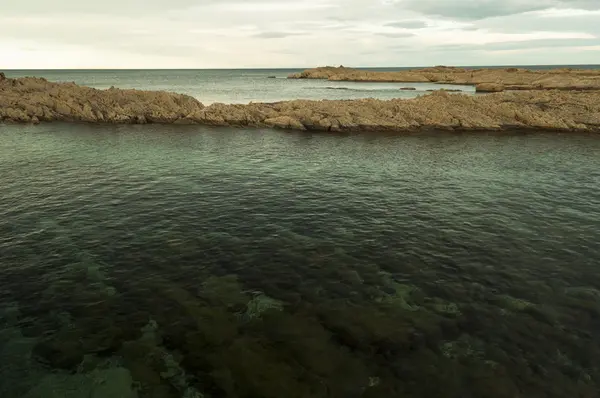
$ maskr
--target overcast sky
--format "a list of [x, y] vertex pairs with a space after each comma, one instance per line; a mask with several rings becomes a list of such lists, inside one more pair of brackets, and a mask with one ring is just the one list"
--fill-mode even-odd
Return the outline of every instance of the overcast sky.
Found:
[[24, 68], [203, 68], [280, 67], [305, 67], [329, 64], [355, 66], [500, 65], [529, 64], [600, 64], [600, 0], [101, 0], [0, 0], [0, 69]]

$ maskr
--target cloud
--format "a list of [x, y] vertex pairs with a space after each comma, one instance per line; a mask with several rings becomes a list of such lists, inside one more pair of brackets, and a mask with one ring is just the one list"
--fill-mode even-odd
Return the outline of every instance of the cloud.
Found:
[[[600, 0], [503, 0], [182, 0], [104, 0], [100, 2], [87, 2], [79, 0], [25, 0], [6, 2], [0, 14], [0, 68], [87, 67], [96, 68], [166, 68], [305, 67], [327, 64], [339, 64], [359, 66], [418, 66], [432, 64], [485, 64], [503, 62], [516, 64], [534, 60], [546, 63], [591, 63], [600, 33]], [[530, 48], [535, 55], [527, 55]]]
[[411, 29], [418, 29], [425, 28], [429, 25], [423, 21], [415, 20], [409, 20], [407, 21], [401, 21], [386, 23], [385, 26], [398, 28]]
[[517, 40], [482, 44], [453, 44], [433, 46], [431, 47], [436, 50], [453, 51], [488, 51], [511, 50], [522, 50], [542, 48], [573, 47], [582, 47], [600, 45], [600, 39], [592, 38], [577, 38], [573, 39], [567, 38], [558, 38], [556, 39], [535, 39], [524, 41]]
[[529, 0], [457, 0], [449, 1], [427, 0], [405, 0], [398, 4], [404, 8], [419, 12], [426, 15], [437, 16], [468, 20], [474, 20], [492, 17], [510, 15], [526, 12], [545, 9], [552, 6], [554, 2], [551, 0], [537, 0], [533, 2]]
[[410, 32], [381, 32], [383, 33], [378, 33], [378, 35], [391, 38], [406, 38], [415, 36], [415, 34]]
[[554, 8], [558, 10], [565, 9], [590, 10], [596, 10], [600, 9], [600, 2], [597, 0], [538, 0], [534, 1], [528, 0], [455, 0], [449, 1], [427, 0], [403, 0], [397, 3], [400, 7], [427, 15], [467, 20], [474, 20], [520, 14], [530, 12], [541, 11]]
[[308, 33], [303, 33], [281, 32], [271, 32], [267, 31], [265, 32], [261, 32], [254, 35], [253, 36], [258, 38], [269, 39], [278, 39], [285, 38], [293, 36], [301, 36], [306, 34]]

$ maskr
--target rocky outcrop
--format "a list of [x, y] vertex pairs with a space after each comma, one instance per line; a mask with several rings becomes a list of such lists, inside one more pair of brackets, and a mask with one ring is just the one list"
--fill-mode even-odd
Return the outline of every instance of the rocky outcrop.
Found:
[[480, 83], [476, 85], [476, 92], [485, 93], [501, 92], [505, 90], [505, 89], [504, 85], [497, 83]]
[[446, 92], [461, 92], [464, 90], [456, 89], [450, 89], [443, 88], [439, 89], [429, 89], [425, 91], [430, 92], [441, 91]]
[[0, 80], [0, 119], [6, 119], [18, 122], [28, 122], [61, 120], [66, 121], [129, 123], [174, 123], [201, 111], [203, 106], [200, 102], [189, 96], [164, 92], [155, 92], [117, 89], [99, 90], [70, 83], [53, 83], [41, 78], [22, 78]]
[[101, 123], [127, 123], [131, 124], [158, 123], [199, 124], [222, 126], [268, 127], [303, 130], [358, 132], [375, 131], [408, 132], [441, 129], [463, 131], [528, 129], [541, 131], [556, 130], [600, 131], [600, 91], [563, 91], [559, 90], [502, 92], [478, 96], [455, 94], [439, 91], [413, 99], [378, 100], [374, 99], [309, 101], [299, 100], [273, 103], [227, 104], [213, 104], [207, 107], [192, 97], [173, 93], [114, 89], [101, 90], [78, 86], [73, 83], [53, 83], [37, 78], [7, 79], [0, 82], [0, 122], [34, 122], [69, 121]]
[[395, 82], [424, 82], [446, 84], [475, 85], [480, 84], [504, 84], [506, 90], [530, 90], [550, 89], [573, 90], [600, 90], [600, 70], [590, 70], [566, 68], [542, 70], [531, 70], [519, 68], [493, 68], [471, 69], [441, 66], [437, 67], [389, 72], [371, 71], [340, 67], [321, 67], [290, 75], [289, 78], [306, 79], [325, 79], [333, 81]]

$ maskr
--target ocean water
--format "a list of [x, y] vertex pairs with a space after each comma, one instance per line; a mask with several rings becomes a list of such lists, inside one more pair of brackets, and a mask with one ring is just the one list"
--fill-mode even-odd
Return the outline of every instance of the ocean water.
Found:
[[[302, 71], [302, 69], [238, 69], [236, 70], [9, 70], [4, 72], [9, 77], [37, 76], [46, 78], [51, 81], [70, 82], [102, 89], [112, 87], [171, 91], [191, 95], [207, 105], [215, 102], [228, 103], [270, 102], [298, 99], [320, 100], [325, 99], [349, 99], [372, 98], [386, 99], [399, 98], [412, 98], [425, 94], [430, 90], [445, 89], [461, 90], [467, 94], [474, 94], [474, 87], [470, 86], [436, 84], [430, 83], [378, 83], [356, 82], [333, 82], [322, 80], [305, 80], [287, 79], [288, 75]], [[560, 67], [567, 67], [591, 69], [598, 69], [600, 65], [565, 65], [563, 66], [520, 66], [532, 69], [546, 69]], [[411, 69], [412, 68], [362, 68], [367, 70], [384, 71], [391, 71]], [[411, 86], [415, 91], [399, 90]]]
[[173, 126], [108, 126], [77, 124], [47, 124], [35, 126], [0, 125], [0, 398], [92, 397], [287, 397], [416, 397], [431, 398], [598, 397], [600, 382], [600, 143], [597, 136], [572, 134], [457, 134], [437, 133], [403, 136], [376, 134], [335, 135], [240, 129]]
[[[433, 84], [429, 83], [373, 83], [331, 82], [323, 80], [308, 80], [286, 79], [289, 74], [301, 71], [296, 69], [253, 70], [100, 70], [5, 71], [7, 77], [37, 76], [46, 78], [51, 81], [71, 82], [96, 88], [103, 89], [112, 87], [141, 89], [150, 90], [165, 90], [191, 95], [207, 105], [216, 102], [227, 103], [272, 102], [297, 99], [344, 99], [377, 98], [385, 99], [400, 98], [411, 98], [425, 94], [430, 90], [445, 88], [462, 90], [466, 93], [474, 93], [474, 88], [469, 86]], [[415, 91], [401, 91], [406, 87], [415, 87]]]

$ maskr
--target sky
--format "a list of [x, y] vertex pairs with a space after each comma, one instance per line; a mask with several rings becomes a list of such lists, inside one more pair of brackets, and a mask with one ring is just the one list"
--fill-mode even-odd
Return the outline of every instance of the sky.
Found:
[[327, 65], [366, 66], [589, 64], [600, 64], [600, 0], [101, 0], [0, 0], [0, 69], [122, 68], [137, 69], [190, 68], [297, 68]]

